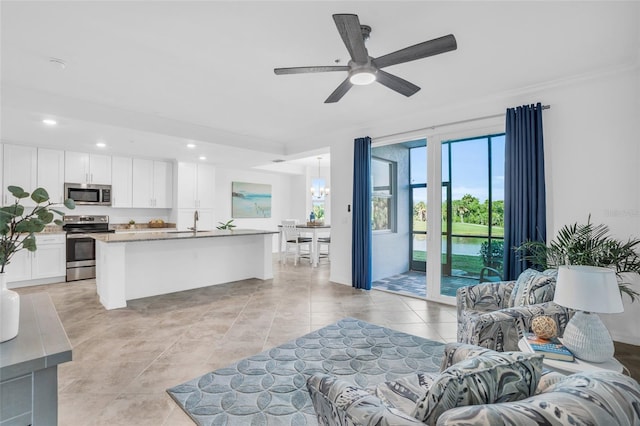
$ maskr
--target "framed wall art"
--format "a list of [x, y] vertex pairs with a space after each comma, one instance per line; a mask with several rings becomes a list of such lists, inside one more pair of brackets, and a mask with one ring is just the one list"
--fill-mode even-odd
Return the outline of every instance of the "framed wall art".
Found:
[[271, 185], [267, 184], [262, 184], [239, 182], [232, 182], [232, 218], [271, 218]]

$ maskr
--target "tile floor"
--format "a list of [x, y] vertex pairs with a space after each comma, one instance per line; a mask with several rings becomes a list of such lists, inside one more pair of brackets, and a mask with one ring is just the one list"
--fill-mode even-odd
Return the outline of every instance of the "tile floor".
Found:
[[359, 291], [347, 286], [328, 282], [329, 267], [326, 263], [312, 270], [308, 264], [282, 266], [274, 262], [274, 280], [248, 280], [162, 296], [130, 301], [127, 308], [107, 311], [99, 304], [93, 280], [18, 289], [20, 293], [46, 291], [51, 295], [73, 347], [73, 361], [59, 366], [59, 424], [63, 426], [116, 425], [194, 425], [166, 393], [165, 389], [289, 340], [349, 316], [439, 341], [456, 341], [456, 316], [454, 307], [379, 291]]

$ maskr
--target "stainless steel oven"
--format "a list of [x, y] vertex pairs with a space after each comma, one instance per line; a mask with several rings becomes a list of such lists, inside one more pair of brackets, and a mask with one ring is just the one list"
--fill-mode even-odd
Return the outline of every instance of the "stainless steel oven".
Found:
[[66, 281], [72, 281], [93, 278], [96, 276], [96, 264], [95, 241], [89, 234], [96, 233], [115, 232], [109, 229], [109, 217], [105, 215], [97, 215], [95, 216], [63, 216], [63, 229], [67, 231], [66, 250]]

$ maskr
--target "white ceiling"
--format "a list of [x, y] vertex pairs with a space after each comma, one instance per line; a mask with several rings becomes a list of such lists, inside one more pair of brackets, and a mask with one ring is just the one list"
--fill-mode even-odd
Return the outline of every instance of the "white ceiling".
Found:
[[[408, 130], [424, 127], [424, 111], [451, 107], [545, 83], [637, 63], [640, 52], [640, 2], [426, 2], [232, 1], [20, 1], [1, 1], [1, 137], [3, 141], [94, 152], [96, 140], [105, 140], [109, 153], [191, 160], [203, 154], [214, 164], [237, 167], [265, 166], [275, 159], [309, 158], [312, 165], [334, 140], [349, 143], [354, 137], [385, 135], [400, 117]], [[345, 65], [349, 58], [331, 17], [332, 13], [355, 13], [373, 29], [367, 48], [373, 58], [430, 39], [453, 33], [459, 45], [456, 51], [384, 69], [420, 86], [422, 90], [408, 99], [378, 84], [353, 88], [337, 105], [323, 102], [345, 77], [347, 73], [333, 73], [275, 76], [273, 67], [332, 65], [337, 58]], [[41, 119], [50, 116], [59, 120], [55, 129], [42, 126]], [[64, 70], [48, 61], [52, 57], [63, 59], [68, 65]], [[190, 151], [184, 146], [192, 140], [198, 147]]]

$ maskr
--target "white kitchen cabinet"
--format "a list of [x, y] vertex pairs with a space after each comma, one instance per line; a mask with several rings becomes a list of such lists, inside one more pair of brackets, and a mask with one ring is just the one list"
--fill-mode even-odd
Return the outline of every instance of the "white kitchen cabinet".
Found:
[[21, 251], [13, 255], [9, 264], [5, 266], [5, 272], [7, 276], [7, 283], [21, 281], [30, 280], [31, 278], [32, 253], [26, 250], [21, 250]]
[[215, 167], [206, 164], [186, 163], [180, 162], [178, 165], [178, 208], [214, 209], [215, 193], [214, 187], [215, 179]]
[[34, 253], [27, 250], [22, 250], [13, 256], [11, 262], [6, 268], [7, 278], [7, 282], [13, 282], [34, 280], [58, 277], [64, 277], [66, 274], [66, 236], [63, 234], [39, 234], [35, 236], [37, 249]]
[[177, 223], [176, 226], [178, 230], [183, 231], [187, 230], [193, 226], [194, 218], [194, 212], [197, 210], [199, 218], [197, 222], [197, 229], [204, 231], [215, 230], [214, 215], [214, 209], [197, 209], [192, 208], [190, 209], [178, 209]]
[[[37, 188], [37, 148], [34, 147], [4, 144], [3, 169], [3, 184], [7, 186], [18, 186], [30, 193]], [[4, 188], [3, 204], [7, 205], [14, 202], [13, 196]], [[35, 204], [30, 198], [22, 199], [22, 204], [26, 206], [34, 206]]]
[[51, 235], [41, 234], [36, 237], [37, 250], [33, 254], [31, 271], [32, 275], [32, 279], [37, 279], [53, 277], [66, 276], [66, 235]]
[[120, 157], [114, 156], [112, 159], [112, 192], [111, 196], [112, 202], [112, 207], [123, 208], [128, 208], [132, 207], [132, 191], [133, 169], [132, 158], [128, 157]]
[[64, 151], [51, 149], [38, 148], [37, 153], [37, 186], [43, 188], [48, 192], [50, 201], [54, 203], [62, 203], [64, 200]]
[[132, 203], [134, 208], [172, 208], [172, 164], [167, 162], [133, 158], [133, 168], [132, 179], [133, 183], [132, 190], [133, 198]]
[[100, 184], [107, 185], [111, 184], [111, 156], [65, 151], [65, 182], [72, 183]]

